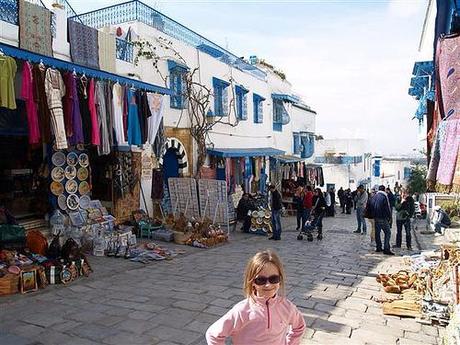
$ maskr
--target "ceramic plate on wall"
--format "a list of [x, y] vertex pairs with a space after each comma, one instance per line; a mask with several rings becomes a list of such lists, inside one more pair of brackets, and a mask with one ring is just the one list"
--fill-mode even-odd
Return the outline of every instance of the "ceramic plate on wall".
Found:
[[81, 167], [78, 169], [77, 176], [80, 181], [83, 181], [87, 179], [89, 174], [88, 171], [88, 169], [84, 167]]
[[84, 181], [80, 183], [79, 188], [79, 193], [82, 195], [88, 194], [90, 190], [90, 186], [89, 186], [88, 182]]
[[58, 205], [60, 209], [65, 210], [67, 209], [67, 205], [66, 201], [67, 199], [65, 195], [61, 194], [61, 196], [60, 194], [57, 200], [58, 204]]
[[51, 172], [51, 177], [53, 181], [60, 182], [64, 179], [65, 175], [64, 169], [62, 167], [56, 166], [58, 167], [54, 167]]
[[79, 161], [78, 156], [75, 152], [69, 152], [67, 156], [67, 164], [71, 166], [75, 166], [78, 162]]
[[59, 182], [53, 181], [50, 186], [50, 189], [53, 194], [57, 196], [61, 195], [64, 191], [64, 186]]
[[66, 161], [66, 157], [64, 153], [60, 151], [59, 152], [55, 152], [52, 156], [52, 161], [53, 165], [58, 166], [63, 166]]
[[69, 194], [75, 194], [78, 190], [78, 183], [74, 180], [69, 180], [66, 182], [65, 189]]
[[81, 155], [80, 153], [78, 160], [79, 160], [79, 164], [83, 167], [88, 167], [89, 165], [89, 158], [87, 154], [86, 153], [82, 153]]
[[79, 199], [77, 195], [73, 194], [72, 194], [67, 197], [67, 206], [70, 210], [74, 210], [78, 209], [79, 205]]
[[69, 180], [71, 180], [75, 179], [76, 175], [77, 175], [77, 171], [75, 167], [70, 165], [65, 168], [65, 177]]
[[82, 209], [88, 209], [90, 205], [90, 200], [89, 196], [85, 195], [84, 195], [80, 197], [79, 204]]

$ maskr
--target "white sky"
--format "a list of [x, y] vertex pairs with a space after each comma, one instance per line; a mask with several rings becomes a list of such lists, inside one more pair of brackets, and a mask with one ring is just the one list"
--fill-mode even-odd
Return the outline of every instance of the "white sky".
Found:
[[[183, 0], [153, 1], [145, 0], [146, 3], [239, 56], [257, 55], [285, 72], [294, 89], [303, 96], [308, 104], [317, 111], [317, 133], [327, 138], [364, 138], [370, 141], [372, 150], [385, 154], [396, 154], [413, 153], [413, 149], [420, 146], [417, 121], [412, 119], [418, 103], [407, 94], [413, 65], [417, 58], [417, 50], [428, 0], [297, 0], [275, 1], [241, 0], [226, 1], [210, 0], [193, 1]], [[112, 0], [94, 1], [70, 0], [70, 4], [80, 13], [119, 3]]]

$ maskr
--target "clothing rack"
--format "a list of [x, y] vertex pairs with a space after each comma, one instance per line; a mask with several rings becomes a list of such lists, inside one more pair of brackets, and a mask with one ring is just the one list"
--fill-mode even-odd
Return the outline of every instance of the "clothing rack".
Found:
[[137, 89], [169, 95], [173, 95], [170, 89], [147, 83], [133, 79], [117, 75], [112, 73], [99, 70], [62, 60], [32, 52], [12, 46], [0, 42], [0, 48], [3, 52], [4, 55], [14, 57], [23, 60], [30, 61], [36, 63], [42, 63], [48, 66], [52, 66], [58, 69], [70, 71], [90, 77], [108, 80], [129, 86], [134, 87]]

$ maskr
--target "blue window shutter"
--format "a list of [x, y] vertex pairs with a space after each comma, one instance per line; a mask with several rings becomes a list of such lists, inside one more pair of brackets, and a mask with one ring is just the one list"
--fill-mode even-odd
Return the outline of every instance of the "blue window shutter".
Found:
[[253, 99], [253, 109], [254, 123], [259, 123], [259, 119], [258, 113], [259, 103], [257, 99], [254, 94]]
[[178, 108], [182, 108], [182, 79], [181, 75], [177, 74], [176, 76], [177, 82], [176, 96], [177, 100], [176, 102]]
[[235, 88], [235, 103], [236, 113], [236, 117], [241, 120], [242, 118], [242, 96], [238, 88]]
[[247, 95], [245, 94], [243, 95], [242, 96], [242, 120], [247, 120]]
[[224, 116], [226, 116], [228, 113], [228, 88], [222, 88], [221, 93], [222, 91], [222, 101], [221, 105], [222, 109], [221, 115]]
[[187, 106], [187, 98], [186, 91], [187, 93], [186, 86], [185, 76], [183, 73], [181, 76], [181, 108], [186, 108]]

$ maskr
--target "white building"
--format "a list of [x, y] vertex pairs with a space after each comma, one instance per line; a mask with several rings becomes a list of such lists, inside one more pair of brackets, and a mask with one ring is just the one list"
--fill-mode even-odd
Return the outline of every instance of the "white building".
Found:
[[352, 190], [356, 189], [361, 184], [366, 185], [366, 187], [370, 187], [370, 179], [372, 168], [371, 159], [371, 155], [368, 150], [369, 144], [365, 139], [322, 139], [316, 141], [315, 156], [315, 163], [322, 164], [325, 183], [328, 189], [333, 187], [337, 190], [341, 187], [345, 189], [349, 188]]

